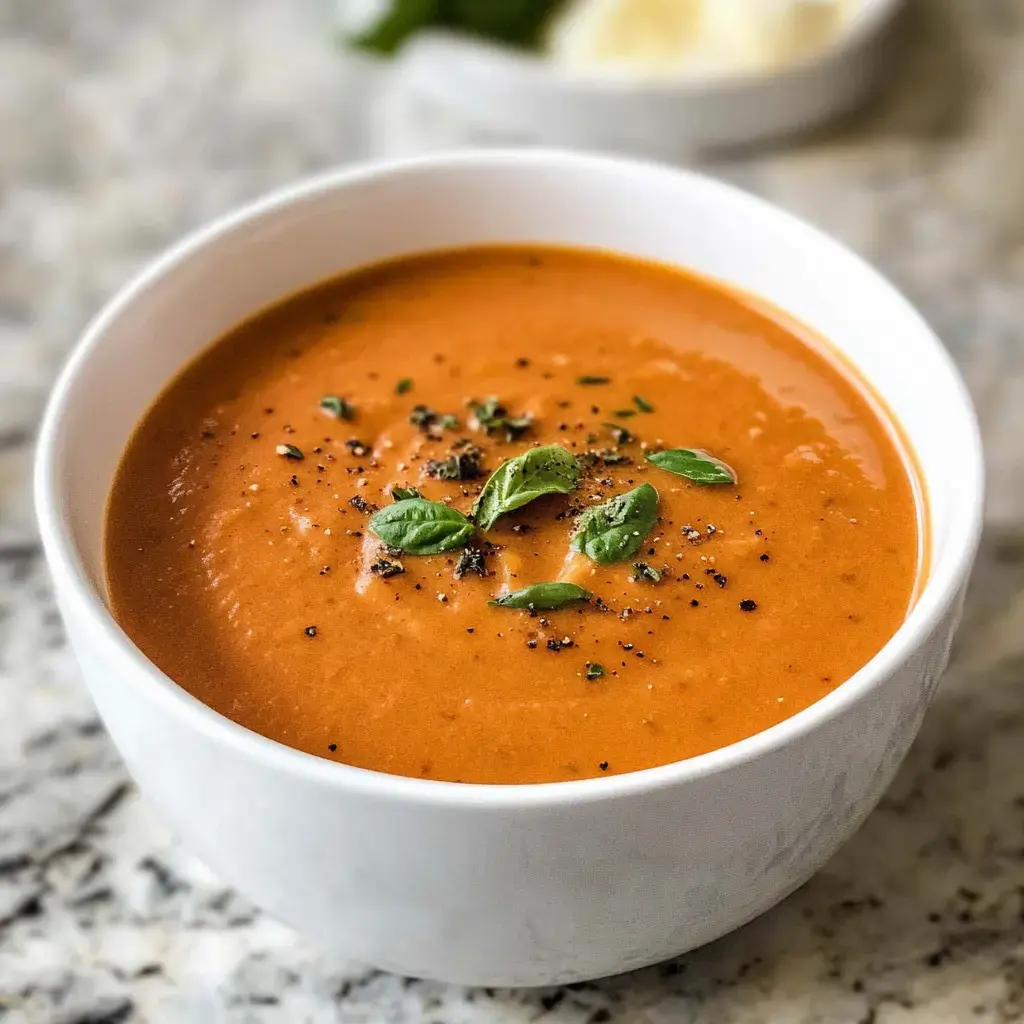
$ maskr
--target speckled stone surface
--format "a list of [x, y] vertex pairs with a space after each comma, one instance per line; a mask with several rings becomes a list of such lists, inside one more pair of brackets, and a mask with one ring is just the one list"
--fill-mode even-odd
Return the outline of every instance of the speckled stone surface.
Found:
[[992, 477], [988, 528], [954, 664], [897, 783], [855, 839], [808, 886], [746, 929], [674, 963], [609, 981], [539, 992], [473, 991], [404, 980], [325, 960], [300, 939], [225, 887], [179, 845], [130, 782], [96, 718], [63, 640], [31, 522], [28, 487], [31, 439], [48, 384], [77, 332], [106, 296], [149, 256], [181, 232], [272, 185], [366, 152], [408, 151], [459, 140], [459, 127], [412, 117], [387, 99], [369, 105], [369, 84], [342, 65], [329, 43], [327, 4], [252, 0], [0, 0], [0, 1019], [4, 1024], [176, 1022], [549, 1022], [556, 1024], [935, 1023], [1024, 1021], [1024, 556], [1024, 78], [1024, 4], [1018, 0], [919, 0], [912, 10], [890, 86], [871, 109], [838, 128], [785, 149], [714, 162], [712, 169], [813, 219], [879, 264], [916, 301], [948, 342], [980, 407]]

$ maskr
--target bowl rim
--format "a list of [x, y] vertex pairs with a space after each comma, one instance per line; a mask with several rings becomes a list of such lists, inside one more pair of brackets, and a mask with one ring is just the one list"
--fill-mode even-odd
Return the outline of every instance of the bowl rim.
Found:
[[[264, 195], [192, 231], [146, 265], [120, 288], [85, 328], [57, 378], [46, 407], [37, 443], [34, 473], [34, 501], [42, 545], [62, 605], [96, 638], [115, 671], [128, 673], [162, 711], [180, 718], [181, 724], [284, 773], [317, 785], [395, 802], [470, 810], [549, 808], [623, 798], [676, 786], [747, 764], [814, 731], [885, 683], [925, 642], [966, 581], [980, 537], [984, 497], [984, 468], [980, 432], [971, 398], [950, 354], [910, 303], [866, 261], [818, 228], [770, 203], [715, 178], [652, 161], [551, 149], [461, 149], [423, 156], [361, 162], [309, 177]], [[776, 725], [730, 745], [682, 761], [618, 775], [560, 782], [497, 785], [418, 779], [350, 766], [292, 748], [245, 728], [199, 701], [150, 662], [121, 629], [86, 571], [61, 512], [67, 498], [59, 478], [57, 462], [64, 416], [79, 374], [102, 343], [110, 325], [154, 283], [199, 250], [234, 229], [296, 203], [373, 180], [458, 168], [486, 172], [488, 168], [555, 166], [583, 174], [597, 171], [666, 176], [774, 220], [780, 230], [799, 233], [813, 245], [829, 247], [873, 279], [874, 286], [894, 299], [916, 319], [932, 343], [936, 368], [947, 373], [971, 432], [965, 443], [970, 454], [951, 531], [916, 603], [897, 631], [869, 662], [824, 697]]]

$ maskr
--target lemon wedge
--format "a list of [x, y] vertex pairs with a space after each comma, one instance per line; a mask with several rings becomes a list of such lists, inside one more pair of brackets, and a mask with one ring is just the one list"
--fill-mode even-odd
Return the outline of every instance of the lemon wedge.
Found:
[[553, 22], [546, 41], [549, 58], [568, 71], [642, 77], [720, 74], [771, 69], [798, 60], [826, 46], [842, 26], [852, 5], [851, 0], [572, 0]]

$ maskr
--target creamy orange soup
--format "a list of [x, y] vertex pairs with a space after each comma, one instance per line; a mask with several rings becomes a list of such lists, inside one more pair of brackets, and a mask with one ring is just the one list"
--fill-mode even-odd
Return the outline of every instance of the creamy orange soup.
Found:
[[770, 308], [688, 273], [608, 255], [557, 249], [478, 248], [395, 261], [339, 278], [268, 309], [230, 332], [184, 370], [147, 412], [128, 445], [109, 498], [105, 568], [113, 613], [153, 663], [203, 702], [249, 729], [304, 751], [360, 767], [428, 779], [507, 784], [568, 780], [633, 771], [692, 757], [762, 731], [821, 698], [865, 664], [899, 627], [913, 598], [922, 541], [912, 476], [893, 429], [863, 386], [822, 347]]

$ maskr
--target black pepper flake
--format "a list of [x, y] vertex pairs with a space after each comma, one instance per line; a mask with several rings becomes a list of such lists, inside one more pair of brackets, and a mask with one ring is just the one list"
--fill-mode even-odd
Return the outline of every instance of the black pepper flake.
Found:
[[763, 531], [761, 529], [757, 529], [754, 531], [756, 536], [761, 536], [763, 535]]
[[524, 357], [516, 359], [516, 366], [520, 368], [527, 368], [530, 364], [530, 360]]
[[739, 602], [739, 607], [742, 611], [749, 612], [755, 611], [758, 607], [756, 601], [749, 599], [745, 599]]
[[724, 588], [728, 582], [728, 578], [724, 575], [720, 573], [715, 573], [713, 577], [715, 583], [719, 585], [719, 587]]
[[760, 556], [760, 561], [764, 562], [768, 562], [770, 560], [770, 556], [766, 553], [762, 553]]
[[524, 534], [531, 531], [535, 528], [529, 524], [523, 523], [512, 526], [512, 531], [518, 534]]
[[607, 771], [609, 767], [609, 762], [605, 760], [599, 763], [599, 769], [602, 771]]
[[526, 642], [526, 646], [531, 649], [535, 649], [538, 645], [537, 640], [531, 639]]
[[381, 558], [370, 565], [370, 572], [384, 579], [399, 575], [405, 572], [404, 566], [401, 561], [395, 559]]
[[250, 437], [253, 439], [257, 439], [261, 436], [260, 435], [258, 431], [257, 431], [250, 433]]
[[428, 460], [425, 467], [426, 474], [432, 478], [444, 481], [458, 481], [473, 480], [482, 476], [484, 471], [482, 467], [483, 452], [473, 444], [467, 444], [454, 451], [444, 460]]
[[486, 553], [483, 549], [471, 546], [465, 548], [460, 555], [454, 570], [454, 577], [459, 580], [471, 572], [485, 578], [489, 575], [485, 562]]
[[311, 625], [304, 628], [304, 633], [306, 636], [311, 638], [317, 636], [318, 629], [315, 625]]
[[690, 603], [691, 607], [698, 607], [700, 602], [696, 599], [691, 599]]
[[562, 649], [562, 645], [559, 640], [552, 638], [547, 640], [546, 645], [547, 649], [556, 653], [560, 653]]
[[337, 751], [337, 744], [335, 743], [330, 743], [328, 746], [328, 750], [333, 753]]
[[474, 627], [467, 627], [467, 633], [472, 634], [476, 631]]
[[278, 455], [295, 460], [300, 460], [304, 459], [304, 453], [296, 446], [288, 443], [276, 446], [275, 450]]
[[576, 383], [582, 385], [603, 385], [611, 382], [611, 378], [603, 376], [593, 375], [583, 375], [576, 378]]
[[359, 511], [365, 514], [377, 511], [378, 506], [371, 504], [359, 495], [356, 495], [349, 499], [348, 503]]
[[349, 438], [344, 443], [353, 456], [360, 457], [370, 454], [370, 448], [363, 442], [355, 438]]
[[298, 486], [299, 482], [296, 475], [292, 475], [290, 479], [290, 484], [293, 486]]

